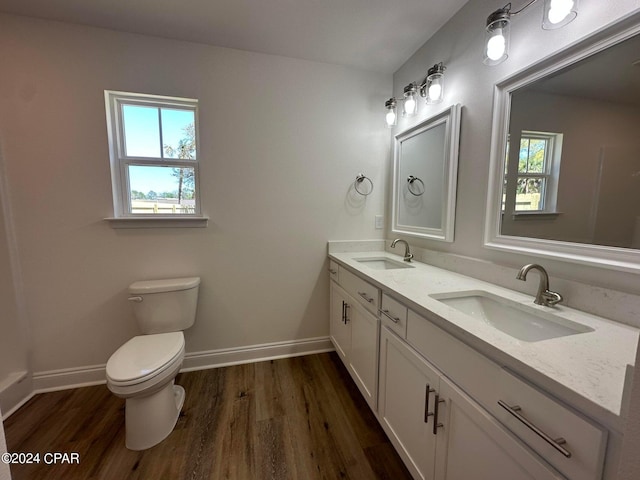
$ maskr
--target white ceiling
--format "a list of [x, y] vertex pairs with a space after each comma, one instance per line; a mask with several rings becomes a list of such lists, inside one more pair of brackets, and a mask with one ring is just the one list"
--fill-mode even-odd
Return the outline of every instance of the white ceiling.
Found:
[[340, 64], [375, 71], [390, 73], [395, 71], [429, 38], [465, 4], [468, 0], [0, 0], [0, 11], [143, 34], [317, 61]]

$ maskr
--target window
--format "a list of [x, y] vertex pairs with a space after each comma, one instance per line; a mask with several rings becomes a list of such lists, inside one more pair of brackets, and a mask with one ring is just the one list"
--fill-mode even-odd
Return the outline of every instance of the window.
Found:
[[197, 100], [109, 91], [105, 91], [115, 217], [124, 218], [200, 216], [200, 205], [198, 183], [198, 119]]
[[[510, 141], [507, 142], [507, 161], [505, 165], [503, 204], [503, 212], [507, 203], [514, 202], [511, 211], [517, 213], [555, 213], [560, 162], [563, 134], [523, 131], [519, 139], [520, 147], [517, 152], [510, 152]], [[515, 196], [507, 193], [515, 191]]]

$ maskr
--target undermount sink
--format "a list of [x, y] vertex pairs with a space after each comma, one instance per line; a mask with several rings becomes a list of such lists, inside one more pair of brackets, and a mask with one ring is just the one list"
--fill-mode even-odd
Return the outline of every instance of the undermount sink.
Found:
[[360, 258], [355, 260], [360, 263], [361, 263], [370, 268], [380, 270], [400, 269], [409, 268], [413, 268], [413, 266], [397, 261], [384, 257], [372, 257], [370, 258]]
[[550, 312], [545, 312], [484, 291], [470, 291], [468, 292], [457, 292], [431, 295], [431, 297], [459, 311], [491, 326], [514, 338], [527, 342], [533, 342], [595, 331], [589, 327], [558, 316]]

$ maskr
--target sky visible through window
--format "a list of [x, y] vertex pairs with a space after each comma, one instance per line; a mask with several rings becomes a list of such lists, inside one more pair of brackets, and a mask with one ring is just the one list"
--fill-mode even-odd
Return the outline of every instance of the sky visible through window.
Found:
[[[162, 157], [169, 158], [164, 152], [165, 145], [177, 147], [180, 140], [186, 137], [185, 128], [189, 125], [194, 123], [194, 112], [190, 110], [184, 110], [161, 108], [163, 145], [160, 144], [160, 126], [157, 107], [133, 105], [123, 105], [124, 130], [125, 134], [125, 152], [127, 156], [158, 158]], [[172, 175], [173, 167], [153, 167], [131, 167], [129, 171], [130, 189], [146, 193], [152, 191], [158, 193], [178, 191], [178, 179]]]

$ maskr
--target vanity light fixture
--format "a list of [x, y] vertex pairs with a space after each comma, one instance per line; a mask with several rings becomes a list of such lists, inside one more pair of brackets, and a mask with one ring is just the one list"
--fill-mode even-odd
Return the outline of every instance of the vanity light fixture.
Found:
[[[531, 0], [518, 11], [511, 11], [511, 2], [490, 14], [486, 22], [486, 30], [483, 63], [490, 66], [497, 65], [505, 61], [508, 57], [511, 17], [522, 12], [535, 3], [538, 0]], [[542, 28], [546, 30], [559, 28], [569, 23], [577, 17], [578, 0], [544, 0]]]
[[[418, 96], [426, 98], [426, 104], [434, 104], [442, 102], [444, 95], [444, 72], [446, 68], [441, 61], [428, 70], [427, 75], [421, 83], [413, 82], [404, 87], [403, 94], [403, 110], [402, 115], [406, 117], [414, 116], [418, 111]], [[398, 100], [393, 96], [385, 102], [385, 119], [386, 125], [390, 128], [397, 124], [397, 104]]]
[[504, 7], [495, 11], [487, 18], [486, 27], [484, 58], [483, 63], [491, 66], [500, 64], [508, 58], [508, 51], [510, 35], [510, 19], [511, 15], [510, 11], [511, 5], [510, 3]]
[[385, 107], [387, 111], [386, 114], [385, 119], [387, 127], [391, 128], [397, 124], [397, 106], [396, 99], [392, 97], [385, 102]]
[[547, 30], [559, 28], [569, 23], [575, 19], [577, 15], [578, 0], [545, 0], [544, 3], [542, 28]]
[[436, 64], [428, 70], [428, 74], [426, 78], [426, 104], [436, 104], [442, 102], [444, 94], [444, 84], [443, 79], [445, 67], [441, 61], [440, 63]]
[[418, 90], [415, 83], [411, 83], [404, 87], [404, 91], [403, 110], [403, 115], [408, 117], [413, 116], [417, 113], [418, 109], [417, 94]]

